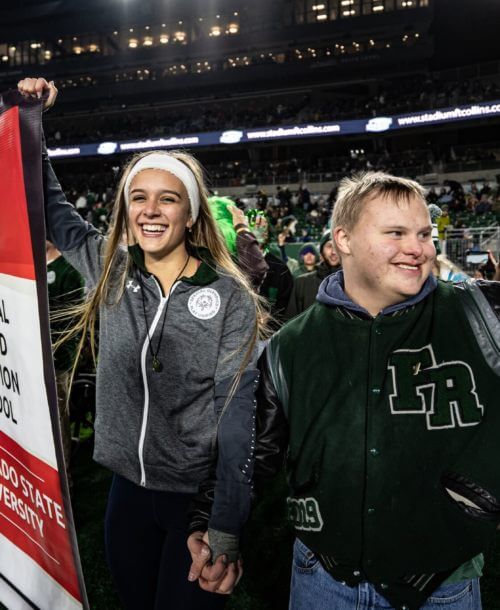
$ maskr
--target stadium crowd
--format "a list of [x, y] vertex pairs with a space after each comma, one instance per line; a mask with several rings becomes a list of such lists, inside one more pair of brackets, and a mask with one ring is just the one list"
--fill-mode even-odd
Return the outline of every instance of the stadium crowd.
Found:
[[225, 129], [241, 129], [269, 125], [297, 124], [368, 117], [433, 109], [497, 99], [500, 95], [500, 87], [496, 81], [466, 80], [460, 82], [443, 80], [438, 76], [428, 75], [392, 81], [386, 84], [382, 81], [374, 92], [367, 95], [338, 94], [319, 97], [301, 93], [246, 99], [183, 103], [177, 106], [159, 107], [153, 103], [128, 108], [122, 101], [112, 113], [104, 107], [76, 116], [47, 117], [45, 128], [49, 145], [63, 145], [86, 141], [97, 141], [161, 136], [167, 132], [171, 135], [219, 130], [223, 124]]
[[[269, 224], [270, 242], [283, 244], [319, 242], [329, 223], [337, 193], [335, 188], [328, 193], [311, 192], [306, 182], [301, 182], [297, 188], [279, 185], [256, 190], [243, 197], [232, 197], [236, 205], [250, 215], [255, 211], [264, 216]], [[431, 186], [427, 192], [427, 202], [439, 206], [443, 212], [443, 217], [437, 222], [441, 233], [440, 238], [444, 240], [444, 230], [453, 231], [455, 236], [467, 228], [495, 226], [500, 224], [500, 184], [487, 182], [474, 182], [465, 185], [448, 179], [440, 186]], [[75, 176], [71, 174], [61, 174], [68, 191], [80, 215], [104, 233], [108, 230], [113, 193], [112, 180], [101, 180], [105, 175], [94, 175], [91, 186], [84, 188], [82, 184], [75, 188]], [[374, 168], [361, 166], [350, 167], [350, 171], [365, 169], [388, 169], [386, 165], [379, 165]], [[111, 169], [107, 178], [113, 177]], [[110, 185], [103, 189], [102, 184]]]

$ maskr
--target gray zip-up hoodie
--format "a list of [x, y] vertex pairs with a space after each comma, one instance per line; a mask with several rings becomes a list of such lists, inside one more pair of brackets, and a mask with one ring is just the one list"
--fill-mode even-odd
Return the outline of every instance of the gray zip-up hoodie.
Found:
[[[199, 251], [203, 261], [194, 277], [180, 279], [172, 289], [169, 303], [156, 278], [141, 268], [142, 251], [134, 246], [131, 253], [120, 251], [120, 264], [125, 265], [130, 255], [138, 264], [133, 265], [123, 295], [116, 305], [102, 307], [100, 311], [94, 460], [135, 483], [152, 489], [196, 494], [199, 484], [213, 474], [216, 444], [218, 456], [215, 498], [210, 527], [237, 536], [248, 515], [250, 507], [255, 419], [254, 393], [258, 377], [254, 358], [244, 374], [234, 397], [221, 415], [232, 381], [242, 362], [255, 323], [255, 310], [250, 297], [234, 279], [215, 270], [206, 251]], [[72, 205], [68, 203], [45, 154], [44, 165], [46, 211], [49, 237], [66, 258], [85, 277], [88, 288], [95, 286], [102, 270], [105, 238], [79, 216]], [[166, 317], [158, 357], [163, 366], [162, 372], [154, 372], [148, 333], [155, 353], [158, 348], [165, 311]]]

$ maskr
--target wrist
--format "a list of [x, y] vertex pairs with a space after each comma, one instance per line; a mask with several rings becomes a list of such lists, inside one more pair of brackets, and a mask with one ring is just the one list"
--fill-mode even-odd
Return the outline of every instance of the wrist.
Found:
[[208, 543], [212, 552], [212, 562], [215, 562], [218, 556], [222, 555], [226, 555], [228, 562], [229, 563], [238, 561], [239, 553], [239, 537], [235, 535], [220, 531], [221, 530], [215, 530], [209, 527], [208, 532]]
[[249, 232], [249, 228], [247, 224], [245, 223], [239, 223], [234, 226], [236, 233], [247, 232]]

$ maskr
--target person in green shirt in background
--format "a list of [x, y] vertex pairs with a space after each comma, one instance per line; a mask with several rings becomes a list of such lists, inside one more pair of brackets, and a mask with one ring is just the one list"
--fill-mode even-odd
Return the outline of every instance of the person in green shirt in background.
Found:
[[[47, 279], [49, 302], [49, 308], [51, 316], [51, 338], [53, 346], [67, 327], [69, 321], [58, 319], [56, 314], [82, 301], [84, 294], [84, 282], [80, 273], [66, 261], [62, 255], [51, 242], [46, 240]], [[69, 410], [69, 401], [71, 374], [76, 353], [77, 339], [71, 339], [58, 346], [53, 353], [57, 387], [59, 418], [65, 463], [69, 481], [71, 481], [69, 470], [71, 451], [71, 436]]]

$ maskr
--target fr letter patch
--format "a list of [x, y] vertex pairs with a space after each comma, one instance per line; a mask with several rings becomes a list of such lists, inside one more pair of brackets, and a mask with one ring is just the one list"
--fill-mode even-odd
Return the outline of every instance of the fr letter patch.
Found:
[[479, 424], [482, 420], [484, 407], [480, 404], [472, 368], [463, 361], [444, 362], [437, 364], [431, 344], [422, 348], [413, 350], [398, 350], [392, 353], [388, 362], [388, 369], [391, 374], [392, 388], [389, 396], [391, 413], [395, 415], [424, 414], [428, 430], [471, 426]]

